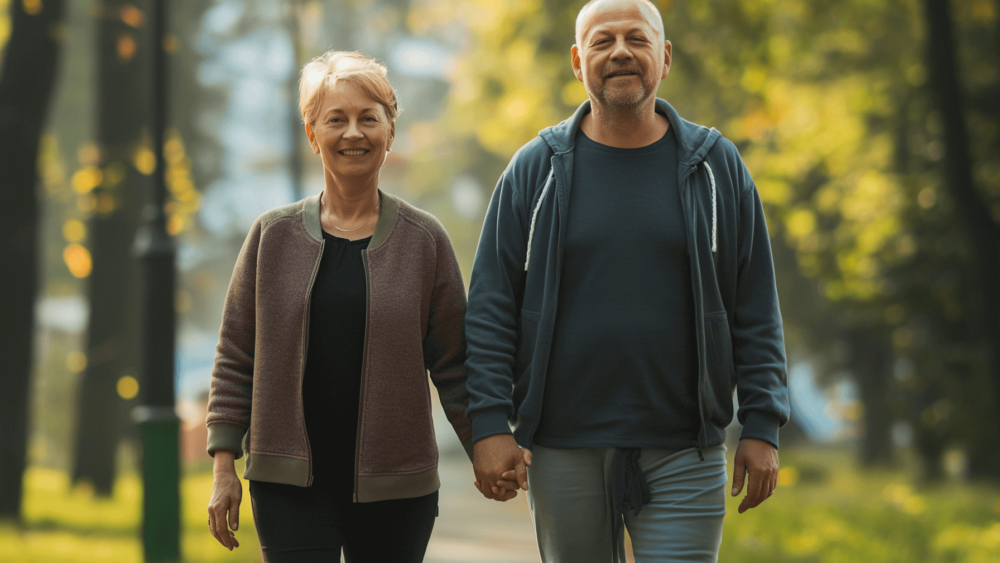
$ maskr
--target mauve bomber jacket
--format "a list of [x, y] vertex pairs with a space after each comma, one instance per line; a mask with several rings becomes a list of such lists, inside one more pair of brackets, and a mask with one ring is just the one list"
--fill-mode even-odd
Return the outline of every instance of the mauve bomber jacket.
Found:
[[[354, 502], [367, 502], [427, 495], [439, 489], [438, 459], [427, 376], [429, 372], [447, 416], [471, 459], [473, 426], [464, 413], [467, 405], [464, 322], [467, 300], [460, 270], [446, 230], [433, 216], [381, 191], [381, 213], [363, 258], [368, 286], [367, 315], [358, 426], [343, 431], [357, 432]], [[240, 252], [226, 297], [208, 404], [208, 453], [227, 449], [241, 458], [245, 442], [247, 455], [244, 478], [306, 487], [312, 484], [311, 447], [305, 427], [302, 388], [307, 352], [311, 290], [323, 252], [319, 194], [266, 213], [256, 220]]]

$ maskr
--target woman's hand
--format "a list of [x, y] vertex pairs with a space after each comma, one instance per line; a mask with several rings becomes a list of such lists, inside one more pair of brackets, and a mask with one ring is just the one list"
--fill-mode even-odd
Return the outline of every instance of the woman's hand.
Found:
[[235, 453], [228, 451], [216, 451], [214, 457], [214, 475], [213, 492], [208, 508], [210, 530], [212, 535], [224, 546], [231, 551], [239, 545], [234, 533], [238, 529], [239, 521], [239, 511], [242, 495], [242, 487], [241, 482], [235, 471]]

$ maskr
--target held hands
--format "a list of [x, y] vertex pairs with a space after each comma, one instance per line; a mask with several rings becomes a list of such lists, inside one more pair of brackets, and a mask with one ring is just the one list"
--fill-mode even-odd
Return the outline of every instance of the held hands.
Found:
[[531, 465], [531, 451], [519, 448], [511, 434], [499, 434], [478, 440], [474, 445], [473, 464], [476, 477], [475, 486], [486, 498], [501, 501], [505, 501], [515, 497], [518, 489], [528, 490], [526, 467]]
[[767, 442], [750, 438], [740, 440], [735, 455], [734, 479], [731, 494], [735, 497], [743, 490], [745, 475], [749, 474], [749, 482], [747, 486], [747, 493], [737, 510], [740, 514], [759, 505], [772, 495], [776, 489], [779, 464], [778, 453], [776, 448]]
[[242, 495], [242, 487], [241, 482], [235, 471], [234, 458], [234, 453], [227, 451], [216, 451], [214, 458], [214, 479], [212, 496], [208, 508], [210, 530], [212, 535], [224, 546], [231, 551], [239, 545], [234, 533], [239, 527], [239, 511]]

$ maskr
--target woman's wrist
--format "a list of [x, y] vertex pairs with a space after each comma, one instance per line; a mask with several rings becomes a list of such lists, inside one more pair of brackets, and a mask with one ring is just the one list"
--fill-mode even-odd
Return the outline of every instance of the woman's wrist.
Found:
[[214, 458], [213, 473], [218, 474], [223, 473], [227, 474], [231, 473], [235, 474], [235, 452], [224, 450], [218, 450], [214, 452]]

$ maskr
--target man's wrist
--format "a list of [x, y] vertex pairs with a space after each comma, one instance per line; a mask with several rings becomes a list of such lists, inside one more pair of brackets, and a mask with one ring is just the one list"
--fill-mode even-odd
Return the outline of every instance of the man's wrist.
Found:
[[505, 407], [496, 407], [477, 411], [470, 414], [470, 418], [473, 426], [473, 441], [474, 443], [491, 436], [499, 434], [512, 434], [508, 421]]
[[778, 417], [770, 413], [758, 410], [750, 410], [747, 415], [740, 438], [741, 440], [751, 438], [767, 442], [777, 449], [778, 447], [778, 434], [780, 423]]

